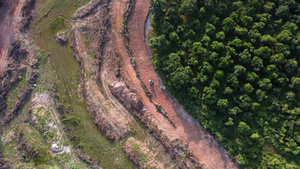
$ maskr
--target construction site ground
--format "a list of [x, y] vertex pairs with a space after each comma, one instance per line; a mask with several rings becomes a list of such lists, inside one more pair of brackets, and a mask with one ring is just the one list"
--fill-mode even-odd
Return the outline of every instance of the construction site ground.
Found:
[[[18, 114], [13, 118], [11, 123], [3, 127], [4, 134], [1, 139], [7, 146], [1, 154], [8, 155], [10, 151], [17, 152], [14, 146], [18, 146], [18, 142], [10, 142], [17, 134], [25, 136], [17, 138], [22, 141], [33, 132], [33, 140], [44, 140], [41, 147], [52, 163], [61, 167], [65, 167], [64, 160], [69, 159], [79, 167], [85, 168], [87, 164], [78, 159], [90, 157], [88, 165], [109, 168], [145, 168], [149, 167], [164, 168], [195, 168], [200, 167], [213, 169], [222, 168], [239, 168], [227, 154], [214, 137], [207, 132], [196, 120], [192, 118], [168, 91], [163, 89], [160, 77], [154, 70], [145, 34], [149, 28], [144, 24], [149, 24], [148, 17], [150, 5], [150, 0], [84, 0], [75, 2], [71, 0], [37, 0], [34, 10], [33, 20], [28, 32], [20, 33], [16, 27], [25, 0], [6, 0], [3, 7], [0, 11], [0, 76], [6, 69], [11, 43], [16, 39], [25, 42], [30, 55], [43, 54], [45, 60], [40, 65], [38, 72], [39, 76], [33, 89], [30, 97]], [[10, 163], [30, 168], [32, 165], [19, 162], [17, 156], [11, 159]], [[58, 44], [57, 33], [65, 34], [67, 42]], [[50, 145], [61, 144], [62, 151], [54, 152]], [[34, 119], [39, 117], [47, 119], [45, 123]], [[58, 131], [57, 135], [48, 134], [53, 130]], [[39, 147], [36, 141], [29, 145]], [[160, 105], [165, 114], [158, 111]], [[16, 91], [10, 90], [9, 96]], [[154, 84], [148, 83], [150, 78]], [[22, 118], [29, 119], [32, 124]], [[150, 92], [151, 98], [145, 93]]]

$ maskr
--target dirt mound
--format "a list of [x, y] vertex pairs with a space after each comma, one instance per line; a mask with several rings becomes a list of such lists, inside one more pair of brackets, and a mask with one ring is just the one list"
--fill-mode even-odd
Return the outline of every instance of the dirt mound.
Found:
[[7, 66], [10, 63], [7, 60], [9, 50], [11, 47], [11, 43], [17, 39], [18, 37], [18, 31], [17, 24], [20, 17], [21, 9], [23, 5], [24, 1], [12, 0], [8, 0], [10, 1], [5, 1], [0, 11], [0, 40], [1, 38], [0, 45], [0, 77], [4, 77], [4, 74], [6, 74], [6, 70]]
[[119, 97], [119, 100], [125, 105], [128, 110], [130, 110], [134, 109], [138, 111], [141, 111], [143, 107], [143, 104], [140, 97], [136, 93], [136, 91], [130, 91], [129, 86], [123, 81], [119, 81], [121, 82], [115, 82], [109, 86], [113, 94], [117, 97]]
[[28, 52], [26, 48], [22, 45], [21, 46], [21, 41], [16, 41], [12, 43], [11, 48], [7, 56], [7, 61], [8, 59], [9, 63], [3, 75], [1, 76], [0, 77], [1, 81], [0, 86], [0, 94], [3, 101], [2, 102], [0, 110], [4, 110], [6, 106], [6, 104], [5, 99], [10, 89], [11, 85], [15, 84], [19, 82], [20, 77], [25, 75], [27, 71], [27, 68], [20, 63], [21, 60], [25, 58], [28, 54]]
[[61, 32], [63, 33], [59, 33], [56, 35], [56, 39], [57, 43], [64, 44], [68, 42], [68, 40], [66, 32]]
[[[144, 1], [138, 0], [133, 4], [134, 1], [111, 1], [113, 2], [95, 0], [85, 7], [81, 8], [74, 16], [78, 20], [73, 25], [71, 35], [76, 59], [80, 62], [82, 74], [81, 90], [86, 100], [88, 108], [91, 113], [95, 123], [101, 131], [105, 133], [109, 138], [117, 140], [124, 138], [128, 135], [129, 130], [130, 114], [118, 102], [115, 97], [128, 109], [134, 113], [149, 129], [152, 134], [162, 142], [166, 149], [176, 160], [179, 167], [184, 168], [237, 168], [237, 167], [222, 148], [218, 145], [216, 140], [209, 135], [178, 103], [168, 92], [162, 91], [157, 78], [145, 43], [144, 32], [144, 25], [148, 14], [149, 4], [149, 0]], [[128, 23], [128, 41], [124, 42], [122, 35], [118, 33], [122, 30], [122, 21], [125, 12], [127, 17], [130, 12], [129, 7], [133, 7]], [[135, 153], [132, 146], [129, 144], [125, 146], [125, 150], [128, 154], [138, 165], [143, 166], [141, 158], [141, 154]], [[145, 93], [146, 88], [151, 93], [152, 99], [151, 101]], [[109, 16], [105, 10], [99, 10], [101, 3], [101, 8], [110, 9]], [[132, 60], [136, 60], [136, 71], [132, 65]], [[154, 83], [151, 87], [148, 82], [152, 78]], [[136, 76], [138, 71], [140, 79]], [[149, 151], [145, 147], [144, 151]], [[157, 164], [154, 160], [152, 164]]]
[[[8, 64], [4, 73], [0, 78], [0, 93], [2, 100], [6, 100], [5, 99], [10, 89], [11, 85], [15, 84], [16, 85], [18, 84], [21, 77], [25, 78], [29, 66], [36, 70], [37, 67], [38, 59], [37, 55], [31, 54], [28, 58], [29, 52], [28, 48], [24, 46], [24, 41], [19, 40], [12, 43], [11, 48], [7, 56], [7, 60], [9, 64]], [[23, 86], [22, 90], [25, 91], [29, 90], [31, 84], [32, 85], [37, 77], [37, 73], [36, 72], [32, 72], [25, 86]], [[1, 101], [1, 103], [0, 110], [4, 110], [5, 106], [4, 105], [4, 101]], [[31, 59], [32, 63], [33, 64], [29, 64], [29, 63]], [[23, 96], [21, 96], [20, 97], [22, 101]], [[21, 92], [21, 95], [23, 93], [25, 92]]]
[[149, 128], [151, 133], [162, 142], [165, 147], [169, 152], [172, 156], [172, 157], [176, 159], [177, 163], [177, 165], [181, 168], [203, 168], [204, 165], [200, 163], [193, 153], [193, 151], [188, 149], [188, 144], [185, 143], [181, 140], [177, 138], [173, 139], [168, 135], [167, 135], [165, 130], [160, 127], [157, 120], [150, 116], [145, 116], [144, 115], [143, 120], [147, 125]]
[[[0, 11], [0, 77], [0, 95], [1, 101], [0, 111], [1, 113], [5, 112], [7, 95], [10, 89], [11, 85], [19, 83], [20, 78], [25, 76], [28, 71], [28, 67], [37, 68], [38, 58], [33, 52], [30, 52], [31, 48], [28, 42], [29, 37], [25, 34], [21, 35], [20, 31], [25, 30], [29, 26], [33, 8], [34, 8], [35, 0], [20, 1], [14, 0], [9, 1], [5, 1], [3, 7]], [[18, 98], [9, 98], [14, 101], [14, 105], [12, 109], [8, 112], [3, 120], [6, 123], [10, 121], [19, 109], [19, 108], [27, 97], [31, 90], [31, 87], [30, 87], [37, 77], [37, 73], [30, 72], [29, 79], [25, 80], [25, 85], [19, 88]]]

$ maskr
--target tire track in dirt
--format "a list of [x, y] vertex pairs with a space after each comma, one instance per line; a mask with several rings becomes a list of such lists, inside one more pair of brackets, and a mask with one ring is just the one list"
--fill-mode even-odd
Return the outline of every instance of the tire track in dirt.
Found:
[[[117, 120], [109, 117], [110, 116], [115, 116], [123, 119], [123, 116], [118, 116], [121, 115], [126, 114], [127, 111], [123, 112], [124, 109], [122, 109], [112, 101], [110, 97], [105, 97], [109, 94], [104, 90], [99, 90], [99, 87], [95, 79], [96, 79], [93, 74], [89, 79], [84, 71], [92, 72], [97, 69], [95, 64], [96, 60], [87, 54], [87, 49], [85, 46], [83, 37], [82, 37], [80, 32], [75, 24], [73, 27], [74, 37], [73, 43], [76, 43], [76, 54], [79, 60], [81, 60], [81, 66], [83, 78], [85, 85], [84, 84], [85, 95], [90, 96], [85, 98], [87, 102], [95, 104], [95, 106], [91, 106], [92, 104], [89, 106], [100, 114], [101, 111], [101, 119], [105, 121], [108, 126], [111, 126], [111, 130], [118, 136], [123, 136], [126, 132], [127, 127], [127, 123], [125, 120], [119, 121], [115, 121]], [[115, 109], [109, 108], [111, 103], [117, 108]], [[102, 79], [102, 84], [104, 83]], [[102, 87], [105, 86], [101, 85]], [[104, 93], [101, 92], [104, 91]], [[122, 125], [119, 124], [122, 123]]]
[[[127, 118], [129, 119], [132, 124], [134, 123], [135, 128], [136, 126], [137, 131], [141, 132], [140, 126], [137, 123], [132, 117], [126, 108], [124, 108], [124, 107], [112, 94], [109, 88], [108, 83], [103, 79], [106, 79], [106, 74], [101, 73], [103, 74], [101, 76], [103, 80], [102, 81], [101, 80], [103, 89], [104, 93], [104, 96], [105, 94], [108, 98], [116, 107], [117, 108], [124, 113]], [[101, 72], [103, 72], [102, 70]]]
[[[116, 24], [113, 28], [114, 40], [124, 64], [124, 67], [127, 72], [128, 76], [132, 81], [141, 96], [146, 109], [149, 111], [148, 115], [153, 116], [159, 128], [162, 129], [171, 140], [178, 138], [183, 141], [183, 143], [188, 145], [189, 150], [191, 150], [201, 164], [204, 164], [204, 168], [239, 168], [226, 153], [224, 149], [220, 147], [216, 140], [200, 126], [198, 122], [192, 118], [174, 98], [166, 91], [162, 91], [157, 78], [145, 43], [144, 30], [145, 23], [150, 5], [150, 0], [136, 0], [134, 7], [128, 22], [129, 42], [129, 46], [132, 51], [132, 57], [136, 60], [137, 68], [140, 74], [141, 79], [150, 91], [152, 95], [152, 100], [162, 106], [177, 127], [175, 129], [163, 115], [157, 112], [155, 106], [151, 103], [149, 99], [145, 94], [141, 86], [141, 83], [137, 77], [135, 71], [130, 63], [130, 58], [126, 50], [123, 39], [117, 31], [122, 26], [114, 16], [118, 16], [121, 11], [118, 2], [114, 2], [114, 6], [118, 6], [118, 9], [114, 9], [117, 14], [112, 15], [112, 20], [116, 19]], [[151, 78], [154, 82], [154, 85], [150, 85], [147, 81]]]
[[[127, 52], [126, 51], [125, 45], [122, 37], [118, 30], [121, 30], [122, 19], [117, 19], [124, 14], [126, 7], [127, 1], [117, 1], [117, 0], [112, 2], [111, 7], [112, 5], [111, 12], [112, 16], [111, 14], [112, 31], [112, 35], [114, 43], [118, 51], [119, 56], [122, 58], [123, 64], [123, 68], [125, 68], [125, 72], [129, 78], [135, 86], [140, 95], [141, 96], [146, 109], [148, 110], [148, 115], [151, 116], [153, 115], [160, 119], [164, 119], [164, 116], [158, 113], [154, 113], [152, 112], [156, 112], [156, 106], [152, 104], [147, 96], [141, 86], [141, 82], [139, 80], [136, 76], [136, 72], [135, 71], [130, 63], [130, 58]], [[172, 125], [168, 127], [172, 128]]]

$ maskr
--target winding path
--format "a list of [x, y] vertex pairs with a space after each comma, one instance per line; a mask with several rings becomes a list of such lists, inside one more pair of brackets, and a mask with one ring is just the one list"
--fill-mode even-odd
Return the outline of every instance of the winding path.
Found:
[[[141, 86], [141, 83], [137, 77], [135, 71], [130, 63], [130, 58], [125, 49], [124, 41], [118, 31], [121, 27], [121, 23], [118, 22], [117, 18], [112, 16], [112, 20], [116, 19], [113, 26], [114, 39], [120, 55], [124, 63], [125, 70], [140, 94], [147, 110], [149, 115], [153, 117], [160, 129], [162, 129], [171, 140], [178, 138], [183, 141], [183, 144], [187, 144], [189, 149], [193, 151], [193, 153], [201, 164], [206, 168], [216, 169], [221, 168], [238, 168], [238, 167], [214, 138], [201, 127], [197, 121], [193, 119], [173, 97], [166, 91], [161, 89], [158, 78], [152, 64], [145, 41], [145, 24], [150, 5], [150, 0], [136, 0], [132, 13], [128, 20], [129, 46], [132, 52], [132, 57], [136, 60], [137, 68], [140, 74], [141, 79], [150, 91], [152, 95], [152, 100], [161, 105], [173, 122], [175, 122], [176, 128], [174, 128], [164, 116], [156, 111], [155, 105], [151, 102], [145, 94]], [[115, 7], [120, 8], [119, 1], [114, 1], [114, 4], [112, 8], [117, 14], [116, 16], [121, 16], [118, 14], [123, 11], [115, 8]], [[154, 82], [154, 85], [150, 85], [147, 81], [151, 78]]]

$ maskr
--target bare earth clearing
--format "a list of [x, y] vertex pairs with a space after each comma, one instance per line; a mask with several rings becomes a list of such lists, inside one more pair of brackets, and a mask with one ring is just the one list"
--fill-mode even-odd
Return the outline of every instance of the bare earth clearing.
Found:
[[[80, 63], [81, 73], [81, 81], [78, 91], [84, 98], [88, 109], [92, 116], [93, 121], [100, 131], [112, 140], [122, 142], [124, 153], [140, 168], [154, 167], [159, 168], [208, 168], [212, 169], [225, 168], [239, 168], [214, 138], [201, 127], [166, 90], [162, 90], [152, 64], [145, 40], [145, 24], [150, 5], [150, 0], [93, 0], [86, 6], [81, 8], [74, 15], [75, 20], [71, 20], [72, 28], [64, 33], [70, 37], [76, 60]], [[6, 0], [0, 12], [0, 79], [7, 68], [7, 60], [12, 41], [18, 37], [24, 41], [26, 45], [30, 46], [30, 41], [25, 33], [15, 33], [16, 26], [20, 17], [25, 0]], [[50, 110], [50, 116], [55, 122], [64, 135], [63, 124], [60, 122], [52, 100], [49, 108], [43, 101], [51, 100], [53, 96], [43, 93], [30, 100], [34, 103], [43, 103], [44, 109]], [[121, 33], [123, 20], [125, 14], [130, 14], [127, 21], [129, 44], [125, 43], [124, 38]], [[146, 85], [152, 96], [150, 100], [141, 84]], [[157, 105], [161, 106], [170, 120], [157, 110]], [[132, 64], [132, 59], [136, 60], [136, 67], [140, 76], [140, 80]], [[29, 55], [37, 51], [34, 47], [29, 47]], [[148, 128], [144, 130], [136, 119], [137, 119]], [[90, 158], [79, 153], [78, 158]], [[16, 113], [11, 113], [9, 120], [13, 119]], [[131, 49], [131, 54], [127, 52], [126, 45]], [[153, 79], [153, 86], [148, 83], [149, 79]], [[25, 101], [21, 99], [19, 108]], [[78, 160], [72, 152], [72, 158]], [[27, 84], [32, 86], [29, 79]]]
[[[194, 155], [196, 156], [200, 163], [204, 164], [204, 168], [237, 168], [236, 164], [234, 163], [226, 153], [223, 148], [220, 147], [215, 139], [206, 132], [183, 108], [167, 91], [162, 91], [152, 64], [145, 42], [144, 25], [147, 18], [150, 0], [136, 0], [136, 2], [128, 23], [130, 47], [132, 51], [132, 56], [136, 61], [138, 70], [141, 78], [144, 83], [151, 92], [153, 101], [161, 105], [171, 119], [176, 124], [176, 128], [170, 127], [170, 124], [161, 118], [155, 110], [154, 112], [149, 100], [143, 97], [144, 101], [149, 108], [150, 113], [154, 115], [158, 126], [172, 139], [178, 138], [183, 141], [183, 144], [187, 144], [189, 150], [192, 150]], [[128, 56], [126, 60], [126, 55], [123, 55], [125, 65], [129, 65]], [[148, 82], [149, 79], [153, 79], [154, 83], [151, 87]], [[129, 74], [134, 74], [133, 70], [129, 68]], [[137, 88], [141, 88], [139, 83], [135, 83]], [[144, 92], [139, 94], [144, 95]]]
[[[132, 160], [141, 168], [153, 167], [158, 168], [173, 168], [175, 165], [170, 154], [167, 153], [161, 142], [157, 140], [137, 123], [133, 116], [129, 111], [133, 112], [137, 115], [142, 105], [137, 101], [141, 99], [135, 94], [135, 90], [126, 77], [121, 67], [121, 58], [118, 54], [114, 42], [114, 34], [109, 32], [114, 31], [110, 27], [110, 23], [115, 24], [109, 18], [105, 11], [101, 9], [113, 4], [106, 1], [97, 0], [91, 2], [86, 6], [80, 9], [74, 16], [79, 19], [74, 21], [71, 33], [74, 51], [76, 59], [80, 62], [82, 75], [81, 89], [86, 101], [88, 109], [92, 115], [94, 122], [103, 133], [108, 137], [113, 140], [126, 142], [123, 149], [128, 156]], [[123, 99], [123, 105], [112, 95], [117, 95]], [[134, 144], [137, 148], [133, 148], [127, 140], [136, 140]], [[119, 17], [120, 23], [122, 20], [122, 13]], [[89, 47], [93, 52], [88, 53]], [[147, 148], [147, 152], [142, 151]], [[112, 10], [112, 15], [114, 14], [114, 10]], [[143, 147], [144, 149], [138, 148]]]

